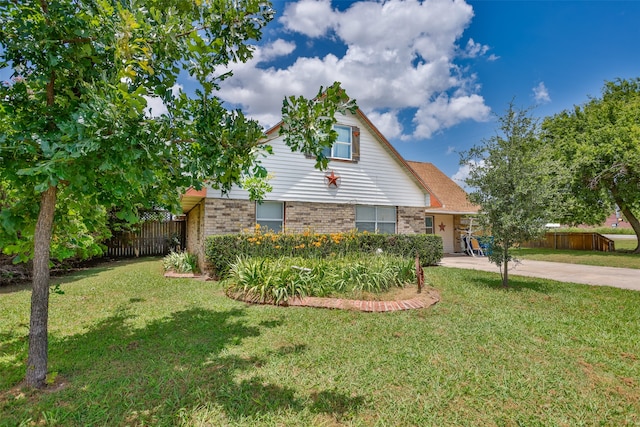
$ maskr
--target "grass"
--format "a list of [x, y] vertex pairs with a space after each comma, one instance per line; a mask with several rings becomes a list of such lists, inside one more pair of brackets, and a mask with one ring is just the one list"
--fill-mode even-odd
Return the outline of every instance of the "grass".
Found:
[[513, 251], [514, 256], [517, 258], [545, 261], [601, 266], [640, 269], [640, 255], [628, 253], [636, 247], [636, 240], [622, 239], [614, 239], [616, 252], [611, 253], [603, 252], [576, 250], [559, 250], [544, 248], [520, 248]]
[[14, 387], [23, 375], [27, 346], [29, 291], [19, 287], [1, 290], [0, 297], [0, 426], [33, 425], [275, 426], [337, 426], [616, 425], [640, 425], [640, 293], [621, 289], [564, 284], [540, 279], [513, 277], [511, 289], [503, 290], [496, 274], [435, 267], [426, 269], [426, 281], [441, 292], [442, 301], [430, 309], [389, 313], [373, 313], [249, 305], [225, 298], [219, 283], [184, 279], [164, 279], [160, 261], [119, 262], [75, 274], [59, 281], [64, 295], [51, 294], [50, 325], [50, 371], [57, 373], [56, 389], [46, 392], [19, 391]]

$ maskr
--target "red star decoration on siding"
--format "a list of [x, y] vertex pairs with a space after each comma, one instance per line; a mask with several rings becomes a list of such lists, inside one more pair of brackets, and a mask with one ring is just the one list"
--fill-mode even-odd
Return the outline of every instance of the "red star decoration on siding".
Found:
[[328, 187], [333, 187], [337, 188], [339, 185], [340, 176], [336, 175], [334, 171], [333, 172], [332, 170], [330, 175], [325, 175], [325, 180], [326, 178]]
[[445, 231], [445, 228], [446, 226], [442, 221], [440, 225], [439, 223], [439, 231]]

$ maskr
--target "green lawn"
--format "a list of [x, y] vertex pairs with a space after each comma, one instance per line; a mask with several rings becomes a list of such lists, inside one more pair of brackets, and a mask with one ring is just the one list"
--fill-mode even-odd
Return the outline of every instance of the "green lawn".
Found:
[[0, 289], [0, 425], [122, 426], [126, 425], [243, 426], [351, 426], [606, 425], [640, 425], [640, 292], [560, 283], [538, 279], [513, 277], [510, 289], [502, 290], [498, 275], [440, 267], [426, 268], [427, 281], [441, 292], [442, 301], [430, 309], [390, 313], [374, 313], [249, 305], [223, 297], [220, 283], [162, 278], [159, 260], [147, 260], [120, 262], [81, 272], [60, 281], [64, 295], [51, 295], [50, 336], [50, 370], [57, 374], [55, 391], [25, 393], [13, 388], [23, 375], [27, 346], [29, 291], [21, 288]]
[[521, 248], [513, 251], [514, 256], [518, 258], [535, 260], [601, 266], [631, 268], [640, 269], [640, 255], [628, 253], [636, 247], [636, 240], [614, 239], [615, 243], [616, 252], [611, 253], [591, 251], [573, 250], [561, 250], [542, 248]]

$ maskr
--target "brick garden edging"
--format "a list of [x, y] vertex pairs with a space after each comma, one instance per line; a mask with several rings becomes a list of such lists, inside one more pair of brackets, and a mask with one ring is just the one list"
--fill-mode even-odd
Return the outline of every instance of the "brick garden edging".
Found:
[[[298, 298], [294, 298], [280, 305], [284, 307], [308, 307], [333, 309], [352, 310], [368, 312], [387, 312], [425, 308], [429, 307], [440, 301], [440, 296], [437, 291], [430, 289], [419, 295], [411, 299], [406, 300], [388, 301], [356, 300], [333, 298], [310, 297]], [[237, 296], [226, 294], [231, 298], [253, 304], [261, 304], [254, 301]]]
[[[416, 297], [405, 300], [378, 301], [380, 300], [358, 300], [334, 298], [311, 297], [297, 298], [292, 299], [278, 305], [285, 307], [305, 307], [361, 311], [366, 312], [388, 312], [426, 308], [436, 304], [440, 301], [440, 294], [434, 289], [424, 289], [422, 294], [416, 294]], [[176, 273], [169, 271], [164, 273], [164, 277], [177, 278], [192, 278], [204, 280], [209, 278], [205, 275], [200, 275], [188, 273]], [[225, 293], [230, 298], [252, 304], [264, 304], [248, 298], [244, 298], [240, 295], [232, 295]]]
[[172, 271], [168, 271], [164, 273], [164, 277], [169, 278], [199, 278], [203, 276], [199, 274], [189, 273], [177, 273]]

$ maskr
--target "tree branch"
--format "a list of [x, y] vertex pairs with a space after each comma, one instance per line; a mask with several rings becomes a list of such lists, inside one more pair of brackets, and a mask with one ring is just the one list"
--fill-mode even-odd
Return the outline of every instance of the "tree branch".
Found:
[[61, 43], [66, 44], [73, 44], [86, 43], [94, 41], [98, 38], [94, 36], [95, 37], [80, 37], [69, 39], [64, 39], [60, 40]]
[[203, 30], [208, 29], [211, 27], [209, 26], [203, 26], [201, 27], [193, 28], [189, 30], [182, 33], [177, 34], [176, 37], [177, 38], [181, 38], [189, 35], [195, 31], [199, 31]]

